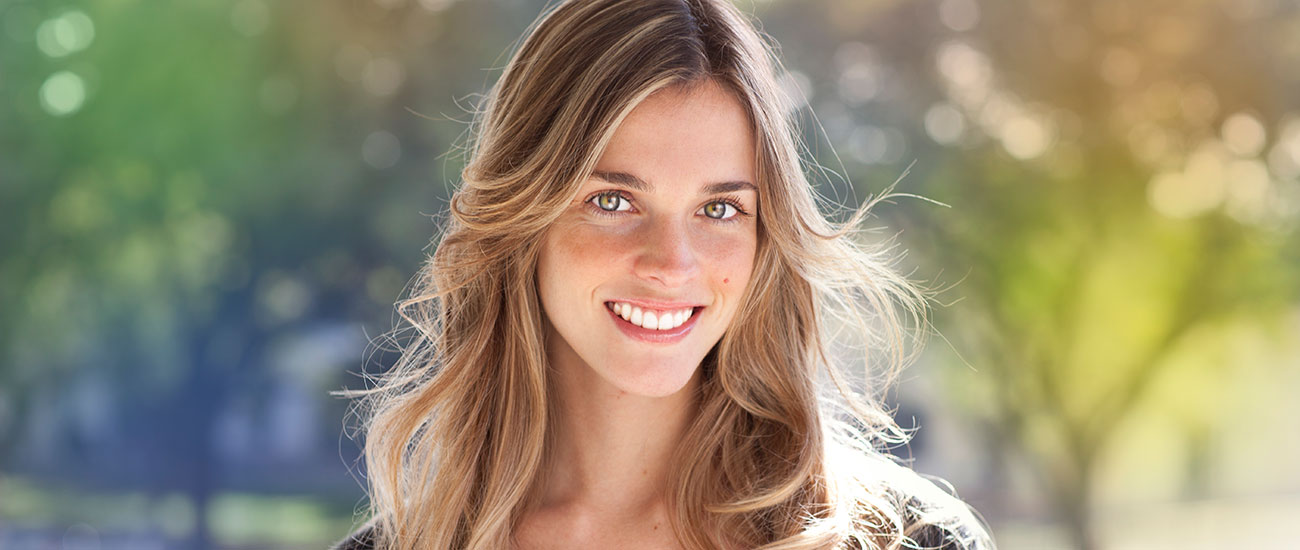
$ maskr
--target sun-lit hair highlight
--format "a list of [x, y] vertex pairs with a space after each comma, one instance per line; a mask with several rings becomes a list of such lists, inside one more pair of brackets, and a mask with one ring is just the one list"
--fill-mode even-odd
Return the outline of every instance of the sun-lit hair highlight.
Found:
[[[822, 548], [901, 549], [911, 531], [902, 497], [934, 487], [881, 451], [908, 439], [879, 400], [887, 383], [914, 355], [924, 337], [926, 294], [893, 270], [890, 244], [869, 244], [859, 229], [873, 205], [889, 197], [888, 192], [865, 202], [842, 225], [829, 223], [803, 170], [792, 115], [795, 103], [778, 86], [779, 61], [748, 19], [725, 0], [580, 0], [557, 4], [534, 23], [477, 114], [467, 150], [469, 159], [435, 248], [397, 308], [411, 336], [399, 345], [400, 357], [390, 371], [370, 377], [374, 387], [338, 393], [359, 399], [371, 520], [377, 529], [376, 548], [387, 550], [498, 549], [512, 547], [511, 533], [524, 513], [536, 504], [553, 443], [549, 427], [555, 425], [535, 276], [541, 236], [576, 194], [624, 117], [648, 95], [670, 86], [689, 88], [713, 79], [742, 103], [755, 130], [760, 212], [755, 270], [732, 324], [703, 361], [698, 412], [670, 465], [669, 512], [674, 533], [687, 548], [801, 549]], [[847, 376], [829, 346], [840, 332], [861, 341], [865, 374]]]

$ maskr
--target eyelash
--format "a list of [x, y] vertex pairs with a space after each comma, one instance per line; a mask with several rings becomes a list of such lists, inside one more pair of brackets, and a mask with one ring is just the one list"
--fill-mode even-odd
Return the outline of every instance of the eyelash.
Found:
[[[621, 214], [617, 211], [607, 211], [594, 204], [593, 200], [604, 196], [615, 195], [626, 201], [631, 202], [631, 197], [623, 192], [607, 190], [594, 193], [583, 201], [588, 210], [598, 215], [609, 217], [614, 217]], [[748, 217], [752, 215], [742, 208], [737, 198], [732, 196], [723, 196], [710, 200], [708, 204], [720, 202], [732, 206], [737, 211], [736, 215], [726, 219], [719, 219], [706, 216], [711, 222], [726, 224], [738, 222], [744, 217]]]

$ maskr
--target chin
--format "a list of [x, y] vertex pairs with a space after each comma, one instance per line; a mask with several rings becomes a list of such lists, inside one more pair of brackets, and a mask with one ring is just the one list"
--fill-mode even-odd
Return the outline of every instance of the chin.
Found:
[[[622, 364], [602, 373], [611, 384], [623, 392], [644, 397], [666, 397], [676, 394], [686, 387], [699, 369], [700, 359], [677, 362], [671, 365], [658, 364], [634, 365]], [[682, 365], [692, 365], [688, 368], [682, 368]]]

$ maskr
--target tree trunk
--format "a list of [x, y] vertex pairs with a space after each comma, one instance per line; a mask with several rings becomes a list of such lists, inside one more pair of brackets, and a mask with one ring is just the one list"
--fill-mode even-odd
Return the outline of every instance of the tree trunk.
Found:
[[1060, 486], [1058, 498], [1070, 540], [1076, 550], [1097, 550], [1099, 546], [1094, 530], [1092, 508], [1092, 466], [1090, 460], [1080, 460], [1076, 476], [1072, 481], [1068, 481]]

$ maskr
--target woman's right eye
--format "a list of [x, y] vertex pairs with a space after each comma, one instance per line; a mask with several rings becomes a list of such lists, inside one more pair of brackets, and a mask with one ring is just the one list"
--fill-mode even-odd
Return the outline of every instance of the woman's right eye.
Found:
[[626, 211], [630, 210], [630, 202], [620, 194], [616, 192], [607, 192], [594, 195], [588, 202], [594, 202], [599, 209], [605, 212], [609, 212]]

